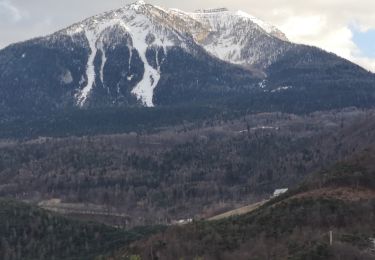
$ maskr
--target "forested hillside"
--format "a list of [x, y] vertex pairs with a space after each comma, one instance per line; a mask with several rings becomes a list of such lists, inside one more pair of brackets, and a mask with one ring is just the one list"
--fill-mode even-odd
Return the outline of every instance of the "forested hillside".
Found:
[[83, 222], [63, 217], [27, 204], [14, 201], [1, 199], [0, 202], [0, 259], [5, 260], [49, 260], [85, 259], [89, 260], [98, 259], [103, 259], [114, 251], [126, 244], [141, 238], [162, 229], [162, 227], [144, 228], [140, 228], [129, 231], [125, 231], [102, 225], [91, 222]]
[[[374, 147], [348, 160], [313, 175], [300, 187], [272, 200], [254, 212], [245, 215], [217, 221], [199, 221], [180, 227], [170, 227], [167, 231], [140, 242], [135, 243], [119, 252], [117, 259], [131, 259], [135, 257], [142, 259], [261, 259], [375, 259], [375, 253], [375, 181]], [[332, 245], [330, 241], [330, 232], [332, 232]]]
[[92, 208], [86, 203], [95, 204], [100, 214], [127, 215], [126, 224], [130, 226], [142, 224], [169, 223], [177, 219], [208, 216], [237, 206], [244, 205], [268, 196], [277, 188], [295, 186], [311, 172], [317, 170], [364, 148], [375, 141], [372, 111], [349, 110], [343, 111], [333, 111], [329, 113], [317, 113], [306, 116], [298, 116], [278, 113], [270, 114], [248, 115], [238, 120], [222, 121], [209, 120], [198, 125], [190, 124], [167, 128], [152, 134], [131, 134], [85, 137], [53, 138], [43, 138], [21, 142], [3, 142], [0, 151], [0, 195], [41, 202], [59, 198], [62, 204], [48, 205], [55, 209], [64, 208], [63, 211], [82, 211]]

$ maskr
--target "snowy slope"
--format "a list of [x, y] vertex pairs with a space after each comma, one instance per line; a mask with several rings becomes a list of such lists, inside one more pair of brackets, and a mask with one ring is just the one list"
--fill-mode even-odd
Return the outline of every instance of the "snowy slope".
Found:
[[283, 43], [287, 40], [286, 36], [275, 27], [241, 11], [231, 12], [233, 11], [222, 10], [224, 11], [208, 12], [205, 11], [186, 14], [210, 28], [210, 34], [200, 43], [208, 52], [217, 57], [230, 63], [242, 65], [248, 67], [254, 66], [264, 68], [271, 64], [276, 58], [280, 54], [284, 52], [287, 44]]
[[288, 39], [285, 34], [281, 31], [275, 26], [258, 18], [251, 15], [245, 12], [241, 11], [237, 11], [236, 14], [238, 17], [242, 17], [246, 19], [244, 20], [249, 20], [255, 23], [269, 34], [280, 39], [284, 41], [288, 41]]
[[[143, 63], [144, 69], [143, 77], [131, 91], [145, 106], [153, 106], [153, 93], [161, 77], [159, 53], [162, 49], [164, 59], [167, 54], [169, 48], [178, 46], [187, 50], [193, 48], [191, 40], [196, 44], [201, 46], [212, 55], [224, 61], [247, 67], [257, 66], [264, 67], [272, 62], [277, 56], [285, 50], [279, 42], [286, 41], [285, 35], [276, 28], [250, 15], [240, 11], [236, 12], [227, 11], [215, 12], [210, 13], [205, 11], [193, 13], [189, 13], [174, 9], [166, 9], [148, 4], [142, 1], [138, 1], [123, 8], [92, 17], [80, 23], [74, 25], [61, 32], [72, 37], [83, 34], [90, 53], [87, 61], [85, 79], [76, 94], [76, 101], [79, 106], [84, 106], [93, 88], [97, 84], [95, 62], [98, 52], [101, 56], [101, 62], [99, 71], [101, 84], [105, 87], [104, 69], [107, 61], [105, 46], [111, 46], [110, 42], [104, 42], [104, 34], [115, 27], [121, 27], [131, 40], [128, 44], [130, 55], [134, 49]], [[156, 50], [154, 59], [158, 62], [156, 67], [150, 64], [147, 55], [148, 50], [152, 48]], [[129, 63], [129, 70], [131, 65], [131, 57]], [[271, 49], [267, 41], [271, 42]], [[268, 47], [266, 52], [263, 46]], [[133, 76], [129, 76], [130, 81]]]
[[220, 9], [203, 10], [192, 13], [185, 12], [177, 9], [171, 9], [170, 12], [186, 20], [188, 24], [192, 24], [187, 20], [190, 18], [202, 25], [198, 31], [196, 26], [190, 26], [190, 31], [194, 36], [197, 42], [213, 55], [225, 61], [235, 64], [242, 65], [248, 67], [255, 66], [264, 68], [271, 64], [280, 54], [286, 51], [289, 43], [285, 35], [275, 27], [253, 16], [242, 11], [231, 11], [224, 8]]
[[[105, 32], [115, 27], [121, 27], [128, 35], [132, 39], [129, 45], [130, 53], [135, 49], [144, 64], [144, 74], [142, 80], [133, 88], [132, 93], [146, 106], [153, 107], [153, 92], [160, 78], [160, 63], [156, 69], [150, 64], [146, 56], [147, 50], [151, 48], [157, 49], [155, 59], [159, 61], [158, 55], [160, 47], [167, 56], [168, 48], [174, 46], [184, 47], [183, 44], [184, 40], [182, 36], [170, 26], [154, 22], [163, 15], [168, 15], [163, 10], [147, 4], [142, 1], [139, 1], [123, 8], [87, 19], [81, 23], [74, 25], [61, 32], [72, 37], [84, 33], [90, 49], [90, 53], [86, 67], [86, 78], [85, 85], [80, 86], [80, 91], [76, 94], [77, 102], [80, 106], [84, 105], [94, 86], [96, 77], [94, 61], [99, 49], [102, 55], [100, 73], [100, 79], [104, 85], [104, 76], [103, 71], [106, 60], [104, 47], [104, 38]], [[128, 64], [131, 65], [131, 57]]]

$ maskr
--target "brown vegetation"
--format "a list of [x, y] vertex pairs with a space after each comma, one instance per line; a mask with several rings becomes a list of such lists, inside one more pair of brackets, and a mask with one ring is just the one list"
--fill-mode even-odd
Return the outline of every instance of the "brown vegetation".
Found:
[[375, 142], [374, 124], [372, 119], [372, 111], [349, 110], [324, 112], [303, 116], [276, 113], [251, 115], [232, 121], [208, 121], [199, 125], [190, 125], [167, 128], [161, 132], [152, 134], [129, 134], [87, 137], [45, 138], [23, 142], [14, 142], [4, 141], [0, 149], [0, 195], [36, 202], [52, 199], [61, 199], [62, 203], [69, 203], [102, 207], [109, 213], [130, 215], [129, 226], [144, 224], [162, 223], [167, 224], [179, 219], [199, 218], [247, 205], [268, 197], [276, 188], [296, 186], [309, 173], [331, 164]]
[[[130, 259], [136, 255], [141, 259], [202, 259], [206, 260], [221, 259], [300, 259], [339, 259], [343, 260], [362, 259], [375, 259], [374, 241], [375, 233], [375, 182], [363, 182], [368, 179], [374, 180], [375, 174], [375, 145], [373, 149], [367, 150], [352, 159], [340, 163], [324, 171], [315, 174], [300, 187], [270, 201], [256, 210], [241, 216], [233, 216], [229, 218], [216, 221], [198, 221], [186, 226], [178, 227], [171, 227], [167, 230], [144, 240], [136, 242], [120, 251], [117, 259]], [[330, 233], [333, 234], [332, 245], [330, 241]], [[321, 180], [322, 174], [326, 177]]]

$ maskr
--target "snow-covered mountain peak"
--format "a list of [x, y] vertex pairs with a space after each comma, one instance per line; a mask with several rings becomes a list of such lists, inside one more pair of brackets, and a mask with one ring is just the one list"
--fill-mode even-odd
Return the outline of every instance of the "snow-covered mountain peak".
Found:
[[154, 68], [149, 62], [147, 55], [147, 51], [151, 48], [155, 49], [157, 57], [160, 49], [162, 50], [164, 56], [166, 56], [169, 47], [180, 46], [178, 47], [187, 48], [184, 37], [179, 31], [174, 28], [174, 22], [163, 9], [147, 4], [143, 0], [138, 2], [128, 5], [120, 9], [94, 16], [70, 27], [62, 32], [72, 37], [83, 35], [87, 42], [90, 49], [90, 55], [88, 59], [86, 75], [87, 79], [84, 83], [83, 88], [76, 94], [77, 102], [80, 106], [84, 105], [94, 86], [96, 77], [94, 62], [98, 52], [102, 55], [101, 73], [100, 78], [104, 85], [103, 67], [104, 69], [106, 58], [104, 45], [113, 45], [110, 40], [114, 41], [120, 37], [118, 35], [110, 37], [106, 36], [109, 32], [116, 30], [116, 34], [122, 31], [123, 37], [128, 37], [132, 40], [123, 43], [129, 46], [130, 52], [137, 51], [144, 65], [144, 77], [134, 88], [132, 92], [143, 104], [150, 107], [153, 106], [153, 90], [157, 85], [160, 78], [160, 68]]
[[[168, 11], [186, 21], [186, 24], [189, 28], [189, 32], [193, 35], [194, 39], [212, 55], [230, 63], [241, 65], [249, 68], [253, 66], [263, 68], [268, 66], [283, 50], [278, 48], [282, 48], [287, 39], [284, 34], [275, 27], [242, 11], [231, 11], [225, 8], [198, 10], [194, 12], [186, 12], [176, 9], [171, 9]], [[269, 50], [264, 46], [269, 46]], [[268, 53], [271, 50], [272, 54]]]
[[240, 10], [239, 10], [235, 13], [240, 17], [242, 17], [250, 20], [259, 26], [268, 33], [282, 40], [287, 41], [288, 41], [286, 35], [275, 26], [271, 25], [271, 24], [260, 19], [247, 13]]
[[143, 6], [146, 5], [146, 2], [142, 0], [139, 0], [131, 4], [132, 6], [137, 7]]
[[288, 41], [287, 36], [276, 27], [256, 17], [245, 12], [240, 10], [236, 11], [231, 11], [226, 8], [219, 8], [217, 9], [212, 9], [198, 10], [194, 12], [188, 14], [192, 17], [199, 20], [206, 19], [206, 21], [210, 22], [213, 27], [224, 26], [235, 23], [240, 22], [250, 22], [258, 26], [267, 33], [284, 41]]
[[146, 3], [145, 1], [144, 1], [141, 0], [137, 1], [126, 6], [125, 9], [133, 9], [133, 10], [142, 12], [147, 8], [153, 6], [151, 5]]
[[[71, 37], [75, 41], [83, 41], [89, 52], [86, 68], [86, 75], [81, 81], [79, 89], [76, 95], [77, 102], [81, 107], [85, 104], [93, 89], [98, 83], [98, 77], [101, 85], [105, 86], [105, 76], [103, 72], [107, 58], [105, 49], [112, 48], [119, 43], [129, 47], [129, 53], [136, 51], [144, 65], [144, 73], [143, 78], [131, 91], [145, 106], [153, 106], [153, 93], [160, 79], [160, 63], [156, 66], [149, 63], [150, 59], [147, 54], [151, 49], [156, 50], [155, 59], [159, 62], [160, 55], [166, 57], [169, 47], [179, 47], [188, 52], [200, 46], [213, 56], [222, 60], [249, 68], [253, 66], [265, 67], [282, 51], [274, 48], [279, 45], [280, 40], [287, 41], [285, 35], [275, 27], [242, 11], [231, 11], [225, 8], [199, 10], [195, 12], [186, 12], [176, 9], [167, 9], [149, 4], [144, 1], [137, 1], [121, 8], [91, 17], [64, 30], [59, 32]], [[98, 60], [98, 55], [102, 55], [99, 71], [94, 63]], [[271, 44], [273, 54], [265, 53], [267, 44]], [[132, 80], [132, 74], [127, 77]], [[163, 52], [159, 55], [159, 49]]]
[[[295, 102], [290, 108], [299, 112], [308, 111], [313, 107], [327, 108], [327, 104], [342, 104], [341, 100], [350, 100], [350, 95], [356, 96], [361, 93], [373, 87], [375, 81], [374, 76], [340, 58], [313, 47], [295, 44], [286, 41], [275, 27], [242, 11], [232, 11], [224, 8], [203, 10], [188, 12], [160, 7], [142, 2], [136, 2], [117, 9], [93, 16], [50, 35], [15, 44], [0, 51], [0, 110], [5, 116], [10, 110], [19, 111], [19, 104], [28, 113], [49, 111], [76, 106], [91, 108], [130, 107], [142, 105], [147, 106], [202, 105], [222, 105], [235, 108], [232, 101], [239, 97], [239, 106], [256, 104], [253, 109], [264, 108], [263, 104], [252, 101], [260, 100], [273, 102], [271, 108], [284, 107], [284, 103]], [[310, 96], [321, 97], [326, 103], [318, 102], [312, 105]], [[364, 86], [357, 93], [351, 92], [352, 85]], [[372, 100], [355, 100], [354, 105], [363, 103], [373, 104]], [[325, 100], [326, 96], [338, 96], [338, 101]], [[248, 99], [245, 95], [253, 93], [257, 95]], [[340, 86], [340, 92], [333, 92], [339, 90], [331, 86]]]

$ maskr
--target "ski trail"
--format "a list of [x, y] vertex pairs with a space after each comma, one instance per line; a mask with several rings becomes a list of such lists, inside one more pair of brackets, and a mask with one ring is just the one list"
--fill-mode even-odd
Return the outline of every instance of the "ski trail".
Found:
[[94, 63], [95, 57], [97, 53], [96, 42], [96, 38], [95, 33], [89, 30], [85, 30], [85, 34], [87, 39], [89, 43], [91, 53], [90, 53], [86, 67], [87, 84], [86, 85], [77, 95], [78, 105], [83, 106], [87, 99], [88, 95], [91, 91], [95, 82], [95, 68]]

